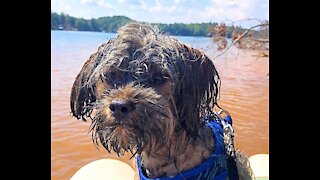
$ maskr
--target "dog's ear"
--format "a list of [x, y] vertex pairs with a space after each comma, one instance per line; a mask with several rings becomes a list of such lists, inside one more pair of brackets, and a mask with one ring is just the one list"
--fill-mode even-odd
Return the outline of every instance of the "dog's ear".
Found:
[[179, 78], [175, 92], [175, 102], [178, 112], [180, 124], [182, 128], [186, 129], [191, 136], [196, 137], [200, 134], [198, 131], [200, 126], [204, 125], [204, 118], [211, 112], [213, 107], [217, 102], [219, 92], [220, 80], [218, 73], [213, 63], [204, 53], [189, 46], [183, 45], [181, 54], [182, 60], [178, 61], [177, 71], [180, 73]]
[[98, 51], [91, 55], [82, 68], [80, 72], [77, 76], [74, 82], [72, 87], [70, 99], [71, 111], [72, 115], [76, 117], [78, 119], [82, 118], [82, 120], [86, 121], [86, 118], [89, 117], [92, 112], [92, 108], [89, 107], [96, 101], [96, 92], [98, 80], [97, 78], [92, 78], [92, 75], [104, 56], [104, 50], [110, 46], [110, 41], [107, 43], [105, 43], [101, 45], [98, 49]]

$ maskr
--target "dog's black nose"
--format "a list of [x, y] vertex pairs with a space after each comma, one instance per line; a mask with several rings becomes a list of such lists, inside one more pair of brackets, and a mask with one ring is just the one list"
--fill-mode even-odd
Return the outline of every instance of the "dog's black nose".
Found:
[[122, 100], [116, 99], [114, 100], [112, 100], [110, 106], [109, 104], [109, 109], [114, 113], [120, 115], [124, 115], [134, 110], [134, 108], [135, 108], [133, 104], [126, 100], [120, 99]]

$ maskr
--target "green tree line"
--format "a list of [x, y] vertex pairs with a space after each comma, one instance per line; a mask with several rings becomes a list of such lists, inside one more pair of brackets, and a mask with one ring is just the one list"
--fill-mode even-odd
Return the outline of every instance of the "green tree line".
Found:
[[[63, 13], [59, 14], [55, 13], [56, 12], [51, 12], [51, 30], [62, 30], [85, 31], [90, 31], [107, 32], [116, 33], [119, 28], [129, 22], [133, 22], [136, 21], [124, 16], [100, 17], [101, 18], [87, 20], [82, 18], [78, 18], [72, 17]], [[219, 23], [196, 23], [186, 24], [182, 23], [166, 24], [158, 23], [152, 25], [157, 25], [160, 30], [167, 33], [171, 35], [190, 36], [212, 36], [214, 27]], [[228, 27], [228, 37], [231, 37], [231, 33], [234, 27]]]
[[77, 18], [67, 15], [63, 13], [59, 14], [51, 12], [51, 29], [54, 30], [62, 29], [64, 30], [85, 31], [89, 31], [110, 32], [115, 32], [119, 29], [118, 28], [124, 25], [128, 22], [132, 21], [134, 21], [129, 18], [124, 16], [122, 16], [102, 17], [97, 19], [92, 19], [88, 20], [81, 18]]

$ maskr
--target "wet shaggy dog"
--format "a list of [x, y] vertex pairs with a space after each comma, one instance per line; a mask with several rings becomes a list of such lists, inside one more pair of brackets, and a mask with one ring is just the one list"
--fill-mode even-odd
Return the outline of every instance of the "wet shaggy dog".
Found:
[[[206, 160], [215, 149], [216, 145], [216, 140], [211, 129], [207, 125], [204, 119], [213, 118], [213, 109], [218, 106], [217, 101], [219, 92], [220, 80], [217, 70], [211, 60], [203, 53], [167, 35], [158, 32], [158, 30], [150, 25], [138, 23], [129, 23], [119, 29], [118, 36], [101, 45], [95, 53], [91, 55], [76, 78], [72, 88], [71, 97], [71, 108], [73, 116], [83, 120], [92, 119], [91, 129], [93, 141], [97, 146], [101, 143], [108, 152], [114, 151], [120, 156], [129, 151], [134, 156], [140, 157], [143, 174], [149, 178], [168, 176], [174, 176], [199, 165]], [[239, 153], [236, 160], [240, 179], [250, 179], [251, 173], [247, 159]]]

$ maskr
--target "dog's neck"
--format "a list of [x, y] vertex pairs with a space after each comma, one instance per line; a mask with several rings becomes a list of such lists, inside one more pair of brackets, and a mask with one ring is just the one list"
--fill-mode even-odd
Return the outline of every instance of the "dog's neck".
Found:
[[203, 126], [198, 132], [202, 132], [198, 135], [200, 136], [195, 139], [189, 136], [185, 129], [178, 132], [174, 132], [171, 137], [167, 143], [158, 144], [148, 150], [143, 150], [141, 154], [141, 159], [143, 166], [146, 170], [147, 175], [151, 178], [166, 176], [173, 176], [186, 170], [191, 169], [206, 160], [213, 151], [215, 142], [211, 129], [207, 126]]

